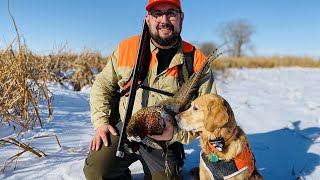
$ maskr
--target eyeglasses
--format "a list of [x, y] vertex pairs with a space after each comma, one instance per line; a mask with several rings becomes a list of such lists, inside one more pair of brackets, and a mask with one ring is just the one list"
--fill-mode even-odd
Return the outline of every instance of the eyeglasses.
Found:
[[179, 10], [169, 10], [165, 12], [164, 12], [157, 10], [149, 13], [154, 19], [158, 24], [162, 19], [163, 15], [167, 15], [165, 16], [171, 21], [177, 20], [176, 19], [178, 14], [181, 13]]

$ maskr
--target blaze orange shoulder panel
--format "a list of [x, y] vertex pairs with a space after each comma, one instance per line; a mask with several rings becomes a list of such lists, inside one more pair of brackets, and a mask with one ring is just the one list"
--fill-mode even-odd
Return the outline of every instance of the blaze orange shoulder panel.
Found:
[[195, 49], [194, 56], [194, 72], [197, 72], [202, 65], [205, 61], [206, 57], [197, 49]]
[[191, 52], [193, 49], [193, 45], [190, 44], [190, 43], [183, 41], [183, 51], [184, 53]]
[[[195, 49], [194, 54], [194, 64], [193, 69], [194, 67], [194, 72], [197, 72], [201, 66], [204, 62], [206, 58], [198, 49]], [[194, 46], [187, 42], [183, 41], [183, 49], [184, 53], [191, 52], [193, 50]]]
[[[195, 47], [187, 42], [183, 41], [183, 53], [187, 53], [193, 51], [193, 47]], [[166, 76], [169, 76], [178, 77], [178, 67], [176, 66], [172, 68], [167, 71]]]
[[251, 152], [249, 147], [248, 144], [247, 144], [242, 151], [242, 152], [237, 155], [234, 159], [236, 165], [238, 169], [239, 170], [246, 166], [250, 167], [249, 168], [249, 175], [250, 177], [254, 170], [254, 158], [252, 152]]
[[121, 67], [131, 67], [133, 68], [135, 64], [139, 46], [140, 36], [134, 36], [122, 41], [119, 45], [119, 51], [118, 66]]

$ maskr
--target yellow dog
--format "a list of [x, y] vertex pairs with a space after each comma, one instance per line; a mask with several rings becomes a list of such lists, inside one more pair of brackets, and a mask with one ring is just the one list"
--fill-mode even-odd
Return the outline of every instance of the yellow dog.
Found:
[[192, 102], [190, 108], [175, 116], [179, 127], [185, 130], [190, 131], [200, 132], [200, 144], [202, 148], [200, 159], [200, 179], [204, 180], [209, 179], [263, 179], [256, 168], [254, 156], [250, 149], [247, 137], [243, 130], [237, 125], [233, 112], [229, 104], [225, 99], [218, 95], [212, 94], [208, 94], [199, 97]]

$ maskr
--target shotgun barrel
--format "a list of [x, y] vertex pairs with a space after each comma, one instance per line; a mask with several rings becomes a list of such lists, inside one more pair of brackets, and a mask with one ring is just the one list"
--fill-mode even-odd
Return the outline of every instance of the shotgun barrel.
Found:
[[130, 87], [128, 104], [127, 105], [125, 116], [121, 130], [117, 149], [116, 156], [122, 158], [124, 157], [124, 144], [127, 138], [126, 131], [127, 124], [129, 123], [132, 113], [132, 111], [134, 104], [136, 93], [137, 90], [139, 86], [138, 82], [140, 78], [143, 68], [150, 68], [148, 67], [143, 67], [146, 63], [146, 61], [150, 61], [149, 57], [148, 56], [150, 53], [150, 38], [149, 29], [147, 24], [144, 20], [142, 31], [140, 37], [139, 47], [135, 65], [133, 70], [132, 79], [132, 84]]

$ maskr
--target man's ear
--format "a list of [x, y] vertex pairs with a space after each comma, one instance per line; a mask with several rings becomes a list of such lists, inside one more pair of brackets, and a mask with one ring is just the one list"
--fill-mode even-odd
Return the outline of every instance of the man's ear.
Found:
[[184, 17], [184, 13], [182, 12], [180, 14], [181, 20], [183, 23]]
[[218, 128], [220, 128], [225, 125], [228, 121], [229, 117], [228, 115], [227, 108], [222, 104], [224, 103], [220, 103], [216, 100], [214, 100], [208, 104], [208, 113], [204, 122], [204, 125], [205, 129], [211, 132]]
[[150, 17], [148, 13], [147, 13], [145, 17], [145, 20], [148, 26], [149, 26], [150, 22]]

